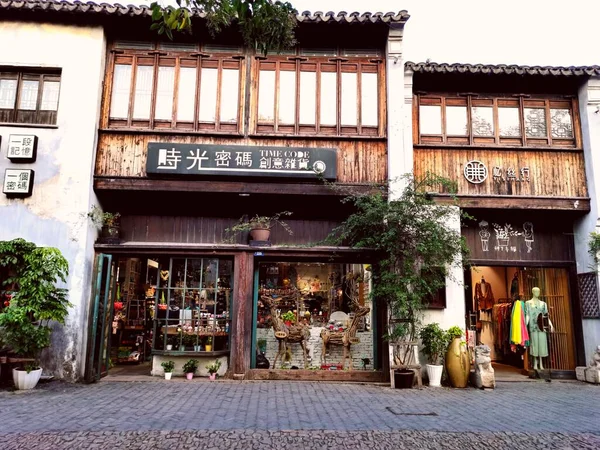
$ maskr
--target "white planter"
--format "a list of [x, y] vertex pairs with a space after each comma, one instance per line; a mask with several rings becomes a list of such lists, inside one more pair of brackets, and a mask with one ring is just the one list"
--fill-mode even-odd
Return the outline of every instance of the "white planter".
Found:
[[441, 387], [441, 380], [443, 369], [443, 365], [434, 365], [426, 364], [426, 367], [429, 380], [429, 386], [434, 387]]
[[16, 388], [20, 390], [26, 390], [33, 389], [37, 384], [42, 374], [42, 368], [36, 370], [32, 370], [29, 374], [26, 370], [21, 370], [13, 369], [13, 380]]
[[170, 380], [172, 376], [173, 372], [166, 372], [164, 373], [165, 379], [166, 380]]
[[167, 351], [171, 351], [172, 349], [172, 344], [168, 344], [167, 346], [166, 344], [166, 349]]

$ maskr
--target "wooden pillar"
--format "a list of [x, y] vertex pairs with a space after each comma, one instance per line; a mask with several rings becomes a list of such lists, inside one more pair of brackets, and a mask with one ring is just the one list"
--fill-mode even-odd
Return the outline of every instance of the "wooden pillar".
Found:
[[230, 361], [232, 376], [238, 377], [244, 374], [250, 369], [252, 329], [254, 264], [253, 253], [242, 252], [235, 255], [234, 262], [234, 291], [235, 295], [233, 300], [232, 317], [232, 332], [230, 342], [231, 347], [230, 352]]

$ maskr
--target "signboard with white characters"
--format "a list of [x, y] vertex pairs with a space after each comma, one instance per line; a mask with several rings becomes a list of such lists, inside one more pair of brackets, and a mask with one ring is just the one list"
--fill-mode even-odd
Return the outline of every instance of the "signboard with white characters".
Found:
[[37, 146], [38, 138], [34, 135], [21, 135], [11, 134], [9, 137], [7, 153], [7, 158], [14, 162], [35, 162], [37, 153]]
[[4, 176], [3, 193], [9, 197], [24, 197], [31, 196], [33, 188], [34, 178], [34, 171], [30, 169], [6, 169]]

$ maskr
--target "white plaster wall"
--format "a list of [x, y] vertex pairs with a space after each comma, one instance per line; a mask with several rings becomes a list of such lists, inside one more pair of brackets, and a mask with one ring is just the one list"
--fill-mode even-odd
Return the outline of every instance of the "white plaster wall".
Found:
[[[44, 371], [69, 380], [76, 380], [82, 375], [87, 325], [87, 307], [89, 298], [96, 231], [92, 228], [86, 215], [95, 199], [92, 187], [94, 162], [106, 44], [101, 27], [81, 27], [42, 23], [0, 21], [0, 42], [11, 44], [2, 46], [0, 52], [0, 65], [13, 66], [62, 68], [57, 127], [51, 128], [0, 126], [1, 145], [0, 150], [0, 175], [7, 167], [35, 169], [35, 182], [32, 196], [25, 199], [8, 199], [0, 193], [0, 241], [21, 237], [42, 246], [56, 246], [69, 262], [70, 272], [67, 284], [70, 302], [75, 305], [70, 310], [65, 327], [60, 327], [53, 333], [52, 346], [43, 356]], [[13, 164], [5, 157], [9, 135], [18, 133], [38, 135], [38, 148], [37, 161], [32, 164]]]

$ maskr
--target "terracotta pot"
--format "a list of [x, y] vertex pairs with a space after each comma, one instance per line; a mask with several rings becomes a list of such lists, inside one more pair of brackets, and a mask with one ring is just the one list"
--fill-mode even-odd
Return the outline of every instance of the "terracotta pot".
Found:
[[193, 378], [194, 373], [186, 373], [186, 379], [188, 380], [192, 380]]
[[262, 228], [264, 229], [254, 229], [250, 230], [250, 235], [252, 240], [259, 241], [268, 241], [270, 236], [270, 229], [266, 229]]
[[470, 371], [470, 362], [466, 343], [460, 340], [462, 338], [454, 338], [448, 348], [445, 358], [445, 363], [450, 383], [452, 387], [459, 388], [467, 388]]

